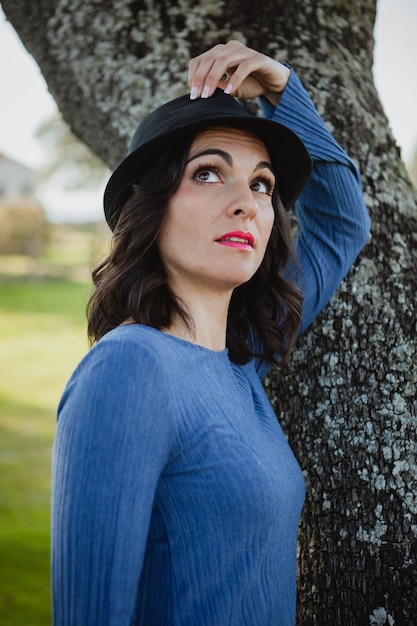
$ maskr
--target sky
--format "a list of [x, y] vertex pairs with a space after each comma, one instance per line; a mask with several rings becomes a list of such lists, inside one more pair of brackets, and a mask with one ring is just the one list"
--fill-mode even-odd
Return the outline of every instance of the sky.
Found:
[[[409, 162], [417, 146], [417, 0], [378, 0], [375, 30], [375, 44], [374, 67], [375, 82], [384, 108], [390, 123], [393, 134], [401, 148], [403, 159]], [[38, 170], [46, 159], [42, 147], [35, 135], [40, 124], [53, 116], [56, 111], [56, 105], [34, 60], [25, 50], [0, 7], [0, 152], [21, 163]], [[101, 199], [102, 189], [86, 194], [70, 194], [45, 186], [41, 199], [46, 209], [49, 218], [54, 221], [99, 219], [101, 215]]]

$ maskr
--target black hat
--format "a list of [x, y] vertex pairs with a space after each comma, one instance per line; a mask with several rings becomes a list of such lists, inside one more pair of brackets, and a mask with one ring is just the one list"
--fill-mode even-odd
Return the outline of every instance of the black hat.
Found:
[[139, 125], [132, 139], [127, 155], [110, 177], [104, 193], [104, 213], [110, 228], [114, 229], [118, 216], [116, 200], [121, 192], [139, 180], [142, 172], [169, 146], [185, 137], [212, 125], [219, 125], [246, 130], [258, 136], [267, 147], [276, 178], [281, 200], [286, 209], [292, 207], [306, 185], [311, 172], [311, 160], [306, 148], [297, 135], [285, 126], [274, 121], [250, 115], [233, 96], [226, 95], [221, 89], [217, 89], [211, 97], [191, 100], [189, 94], [179, 97], [159, 107], [149, 114]]

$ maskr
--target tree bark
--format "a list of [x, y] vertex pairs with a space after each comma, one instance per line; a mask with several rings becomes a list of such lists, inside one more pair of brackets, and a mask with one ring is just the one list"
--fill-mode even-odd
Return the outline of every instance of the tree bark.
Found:
[[368, 624], [416, 625], [417, 547], [417, 461], [416, 412], [417, 349], [416, 332], [417, 195], [409, 181], [375, 89], [372, 72], [373, 40], [376, 0], [294, 0], [258, 0], [146, 0], [128, 1], [42, 0], [34, 4], [21, 0], [2, 0], [3, 9], [29, 51], [35, 57], [67, 123], [112, 168], [119, 161], [140, 118], [154, 106], [185, 92], [188, 58], [216, 43], [234, 38], [290, 64], [298, 72], [335, 136], [361, 166], [366, 200], [373, 220], [372, 239], [328, 306], [301, 339], [288, 367], [274, 370], [266, 382], [267, 391], [305, 473], [307, 497], [300, 529], [298, 626], [364, 626]]

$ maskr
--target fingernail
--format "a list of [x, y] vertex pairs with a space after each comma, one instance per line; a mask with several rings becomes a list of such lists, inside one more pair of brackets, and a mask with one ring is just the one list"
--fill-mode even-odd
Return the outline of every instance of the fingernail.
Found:
[[195, 87], [192, 87], [190, 94], [190, 99], [193, 100], [197, 98], [198, 88], [194, 86]]
[[228, 95], [232, 92], [233, 88], [233, 87], [232, 83], [229, 83], [226, 87], [224, 91], [224, 93]]
[[207, 85], [205, 85], [203, 91], [201, 95], [202, 98], [208, 98], [210, 90], [210, 87]]

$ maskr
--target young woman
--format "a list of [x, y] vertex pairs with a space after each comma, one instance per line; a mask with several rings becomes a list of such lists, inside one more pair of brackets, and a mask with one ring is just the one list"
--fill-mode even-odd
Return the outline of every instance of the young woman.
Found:
[[[314, 319], [342, 280], [368, 237], [369, 222], [355, 165], [329, 133], [296, 75], [286, 66], [234, 41], [215, 47], [190, 62], [189, 94], [158, 108], [139, 125], [126, 158], [109, 179], [104, 200], [106, 219], [114, 231], [112, 252], [93, 273], [95, 288], [89, 306], [89, 334], [94, 346], [80, 364], [68, 384], [60, 404], [53, 462], [53, 601], [55, 626], [244, 626], [290, 626], [295, 623], [297, 526], [304, 498], [304, 480], [260, 383], [274, 361], [288, 357], [297, 335]], [[249, 116], [233, 96], [260, 97], [266, 119]], [[285, 210], [296, 203], [300, 232], [293, 243]]]

